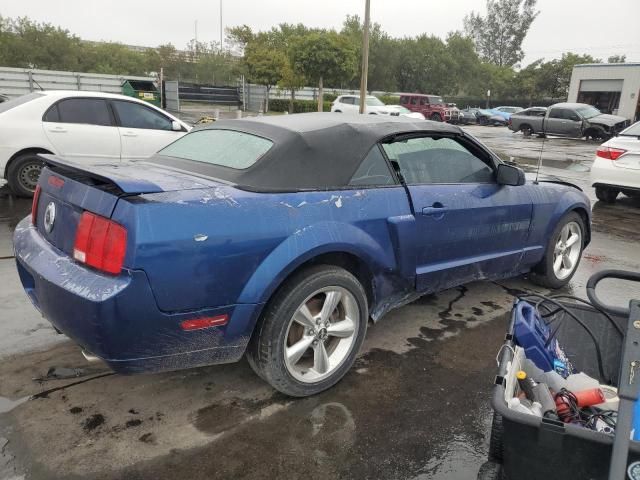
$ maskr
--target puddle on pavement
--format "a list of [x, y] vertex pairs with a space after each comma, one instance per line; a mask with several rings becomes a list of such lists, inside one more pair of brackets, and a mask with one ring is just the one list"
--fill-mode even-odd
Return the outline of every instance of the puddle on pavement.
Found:
[[[172, 455], [159, 456], [120, 470], [113, 478], [124, 479], [134, 472], [144, 472], [145, 476], [163, 478], [163, 471], [180, 469], [184, 477], [203, 478], [214, 476], [228, 478], [292, 478], [306, 476], [313, 478], [410, 478], [423, 474], [442, 475], [436, 478], [453, 478], [448, 473], [464, 471], [473, 479], [486, 455], [491, 381], [495, 366], [494, 356], [503, 337], [508, 314], [496, 311], [491, 321], [439, 342], [418, 336], [411, 340], [418, 346], [401, 354], [374, 348], [358, 358], [351, 372], [335, 387], [314, 397], [299, 399], [284, 399], [279, 394], [251, 399], [235, 398], [221, 401], [197, 410], [192, 417], [192, 424], [199, 431], [216, 437], [211, 444], [183, 451], [179, 457]], [[259, 449], [246, 450], [248, 445], [260, 445]], [[490, 305], [480, 304], [489, 313], [492, 309]], [[220, 453], [210, 456], [212, 450]]]
[[0, 397], [0, 414], [10, 413], [15, 408], [29, 400], [30, 396], [27, 396], [14, 400], [4, 397]]
[[28, 198], [17, 197], [11, 193], [6, 185], [0, 188], [0, 223], [8, 225], [11, 230], [26, 216], [29, 214], [31, 207], [32, 200]]

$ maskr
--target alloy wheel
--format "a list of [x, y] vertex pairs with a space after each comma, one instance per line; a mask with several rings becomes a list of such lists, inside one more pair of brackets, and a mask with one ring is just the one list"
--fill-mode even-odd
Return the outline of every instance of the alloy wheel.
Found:
[[580, 226], [575, 222], [570, 222], [563, 226], [554, 248], [553, 263], [554, 274], [559, 280], [563, 280], [571, 275], [575, 269], [579, 260], [582, 246], [582, 234]]
[[300, 305], [289, 322], [284, 347], [285, 364], [288, 371], [296, 380], [306, 383], [315, 383], [328, 377], [339, 368], [351, 352], [356, 341], [361, 319], [358, 304], [353, 294], [341, 287], [329, 286], [314, 292]]

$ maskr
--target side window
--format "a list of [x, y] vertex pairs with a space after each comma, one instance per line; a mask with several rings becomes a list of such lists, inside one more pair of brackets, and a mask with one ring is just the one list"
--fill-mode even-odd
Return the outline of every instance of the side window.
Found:
[[429, 105], [428, 99], [426, 98], [421, 98], [420, 101], [420, 105]]
[[344, 103], [350, 105], [354, 105], [355, 103], [355, 97], [344, 97], [343, 102]]
[[391, 162], [396, 162], [407, 184], [445, 184], [468, 183], [494, 183], [493, 169], [483, 160], [469, 151], [465, 146], [452, 138], [442, 137], [419, 137], [389, 143], [382, 145]]
[[403, 95], [400, 99], [400, 103], [403, 105], [405, 105], [409, 102], [409, 98], [404, 96]]
[[61, 101], [56, 104], [55, 108], [50, 108], [45, 115], [44, 121], [81, 124], [86, 124], [104, 126], [112, 126], [111, 117], [108, 110], [106, 100], [97, 98], [70, 98]]
[[411, 97], [410, 101], [411, 105], [417, 105], [418, 103], [418, 98], [416, 97]]
[[558, 108], [553, 108], [555, 109], [551, 109], [549, 114], [549, 118], [561, 119], [565, 118], [564, 115], [564, 109]]
[[567, 109], [565, 109], [564, 112], [564, 118], [568, 120], [575, 121], [579, 121], [581, 120], [577, 113], [571, 110]]
[[60, 118], [59, 114], [58, 105], [54, 104], [47, 110], [43, 118], [44, 123], [45, 122], [60, 122]]
[[126, 128], [150, 129], [161, 130], [172, 130], [172, 122], [169, 118], [150, 108], [133, 102], [121, 101], [113, 101], [112, 103], [119, 119], [119, 125]]
[[373, 186], [390, 185], [397, 184], [378, 145], [375, 145], [362, 162], [350, 181], [349, 185], [356, 186]]

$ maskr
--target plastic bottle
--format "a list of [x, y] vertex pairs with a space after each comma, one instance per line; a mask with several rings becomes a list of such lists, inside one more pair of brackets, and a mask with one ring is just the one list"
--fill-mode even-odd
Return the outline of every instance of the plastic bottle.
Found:
[[[523, 413], [533, 415], [537, 415], [534, 412], [534, 405], [538, 402], [533, 402], [531, 409], [527, 408], [526, 406], [522, 405], [519, 398], [515, 397], [510, 399], [507, 403], [508, 407], [513, 410]], [[542, 416], [540, 403], [536, 408], [537, 408], [540, 414], [537, 416]]]
[[640, 441], [640, 401], [636, 401], [634, 407], [633, 419], [632, 428], [632, 439], [636, 441]]
[[599, 388], [600, 382], [582, 372], [570, 375], [566, 379], [566, 389], [572, 392], [577, 392]]
[[541, 379], [541, 383], [547, 384], [551, 390], [555, 392], [559, 392], [563, 388], [567, 388], [567, 383], [565, 379], [555, 371], [544, 372], [544, 373]]
[[549, 388], [546, 384], [542, 383], [538, 383], [533, 389], [533, 393], [535, 401], [541, 405], [542, 409], [542, 416], [549, 417], [556, 417], [556, 404], [554, 399], [550, 392]]
[[533, 401], [534, 399], [533, 389], [535, 385], [530, 377], [528, 377], [526, 371], [521, 370], [516, 373], [516, 377], [520, 388], [525, 395], [527, 399]]

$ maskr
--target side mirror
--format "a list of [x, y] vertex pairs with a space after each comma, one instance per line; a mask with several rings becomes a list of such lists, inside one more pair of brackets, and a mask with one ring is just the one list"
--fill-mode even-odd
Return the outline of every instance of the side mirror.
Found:
[[520, 186], [525, 184], [525, 174], [523, 170], [515, 166], [503, 163], [498, 165], [497, 174], [497, 183], [501, 185]]
[[179, 122], [174, 120], [173, 122], [172, 120], [172, 130], [175, 131], [181, 131], [183, 130], [182, 126]]

